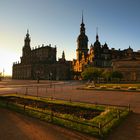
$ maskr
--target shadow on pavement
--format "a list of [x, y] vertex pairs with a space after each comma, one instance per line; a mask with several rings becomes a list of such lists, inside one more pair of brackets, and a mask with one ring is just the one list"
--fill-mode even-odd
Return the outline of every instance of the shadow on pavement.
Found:
[[132, 113], [126, 120], [115, 129], [113, 131], [108, 137], [107, 140], [140, 140], [140, 114], [136, 113]]

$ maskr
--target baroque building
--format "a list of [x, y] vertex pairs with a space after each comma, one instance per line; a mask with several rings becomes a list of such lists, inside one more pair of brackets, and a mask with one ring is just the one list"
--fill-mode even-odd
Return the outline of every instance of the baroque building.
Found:
[[30, 41], [31, 41], [29, 33], [29, 31], [28, 30], [26, 36], [24, 40], [24, 45], [22, 49], [22, 53], [21, 60], [20, 62], [13, 63], [12, 76], [13, 79], [42, 79], [61, 80], [66, 80], [70, 79], [71, 61], [66, 61], [64, 51], [62, 54], [62, 58], [57, 61], [56, 58], [57, 49], [55, 45], [55, 47], [51, 47], [51, 45], [47, 45], [47, 46], [42, 45], [41, 47], [35, 47], [35, 48], [31, 50]]
[[108, 43], [101, 45], [99, 38], [98, 31], [96, 34], [96, 39], [94, 43], [90, 45], [89, 50], [88, 47], [88, 38], [86, 34], [85, 33], [85, 25], [83, 21], [83, 14], [82, 16], [82, 20], [80, 30], [80, 34], [77, 39], [76, 60], [73, 60], [73, 70], [77, 76], [87, 67], [91, 66], [92, 67], [104, 69], [111, 71], [120, 71], [123, 75], [123, 79], [121, 80], [128, 81], [140, 81], [140, 52], [135, 52], [129, 45], [129, 48], [128, 49], [120, 50], [121, 49], [117, 50], [115, 48], [111, 48], [111, 50], [107, 44]]

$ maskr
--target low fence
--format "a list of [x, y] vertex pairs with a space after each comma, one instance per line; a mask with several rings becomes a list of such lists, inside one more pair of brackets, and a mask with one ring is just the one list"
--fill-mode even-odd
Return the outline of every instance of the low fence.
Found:
[[[14, 106], [18, 108], [19, 111], [20, 109], [23, 113], [27, 113], [29, 115], [31, 114], [29, 113], [30, 111], [39, 113], [41, 115], [37, 116], [41, 119], [43, 119], [44, 116], [47, 116], [48, 118], [49, 119], [45, 119], [45, 121], [53, 123], [59, 125], [62, 125], [66, 127], [80, 131], [87, 133], [89, 133], [88, 130], [88, 129], [83, 129], [83, 125], [84, 126], [88, 128], [90, 127], [91, 128], [95, 130], [91, 133], [94, 133], [95, 131], [95, 135], [98, 136], [103, 137], [104, 135], [104, 128], [106, 127], [116, 119], [120, 119], [122, 114], [127, 110], [130, 111], [130, 105], [127, 106], [118, 106], [122, 108], [123, 107], [123, 110], [122, 111], [118, 110], [114, 116], [113, 118], [106, 122], [107, 123], [101, 124], [100, 121], [97, 125], [91, 124], [86, 123], [70, 119], [61, 117], [57, 115], [52, 111], [49, 113], [45, 112], [42, 108], [42, 110], [37, 110], [36, 108], [32, 108], [28, 106], [24, 103], [25, 104], [19, 104], [4, 100], [0, 98], [0, 102], [4, 103], [4, 107], [12, 109], [14, 109], [10, 107], [13, 106]], [[57, 121], [55, 120], [60, 120], [65, 121], [61, 124], [60, 121]], [[74, 124], [76, 124], [77, 126], [77, 128], [73, 128]], [[33, 117], [38, 117], [36, 116], [35, 116], [31, 115]], [[79, 129], [78, 126], [79, 125], [80, 125]], [[15, 111], [17, 111], [16, 109]]]
[[57, 85], [53, 84], [51, 85], [46, 85], [30, 86], [25, 86], [17, 88], [16, 87], [16, 92], [22, 94], [27, 95], [42, 96], [44, 97], [49, 96], [53, 96], [55, 94], [60, 94], [65, 93], [69, 91], [69, 93], [73, 92], [77, 92], [76, 91], [74, 86], [67, 86], [67, 88], [65, 88], [65, 85]]

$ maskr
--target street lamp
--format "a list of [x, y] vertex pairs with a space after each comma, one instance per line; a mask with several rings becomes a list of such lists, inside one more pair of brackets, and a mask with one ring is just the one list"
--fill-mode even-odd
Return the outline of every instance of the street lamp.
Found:
[[50, 87], [52, 87], [52, 72], [50, 72], [49, 75], [50, 83]]
[[40, 77], [40, 72], [39, 70], [36, 72], [37, 76], [37, 83], [39, 83]]

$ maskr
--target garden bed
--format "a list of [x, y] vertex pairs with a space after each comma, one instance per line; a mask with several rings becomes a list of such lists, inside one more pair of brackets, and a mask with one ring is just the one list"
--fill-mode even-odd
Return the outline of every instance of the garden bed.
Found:
[[91, 104], [74, 102], [68, 101], [54, 100], [46, 99], [42, 99], [34, 97], [25, 96], [21, 96], [13, 95], [15, 96], [8, 95], [10, 96], [0, 96], [0, 106], [8, 108], [18, 112], [26, 114], [40, 119], [49, 122], [69, 128], [95, 136], [99, 137], [103, 137], [109, 133], [112, 128], [120, 123], [129, 113], [129, 108], [125, 107], [120, 107], [100, 105]]
[[83, 107], [77, 106], [73, 106], [65, 104], [60, 104], [53, 102], [47, 102], [36, 100], [35, 100], [24, 98], [13, 96], [6, 96], [8, 97], [3, 97], [3, 99], [8, 101], [12, 103], [15, 103], [23, 105], [29, 106], [33, 108], [37, 108], [46, 110], [50, 110], [54, 112], [55, 113], [65, 114], [69, 114], [82, 118], [89, 120], [99, 115], [101, 115], [99, 114], [105, 110], [101, 109], [95, 109]]

